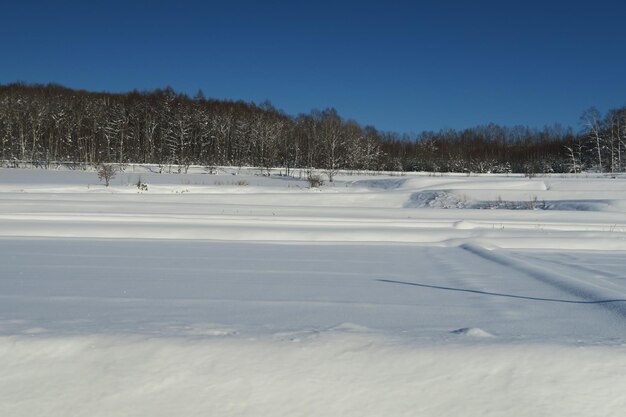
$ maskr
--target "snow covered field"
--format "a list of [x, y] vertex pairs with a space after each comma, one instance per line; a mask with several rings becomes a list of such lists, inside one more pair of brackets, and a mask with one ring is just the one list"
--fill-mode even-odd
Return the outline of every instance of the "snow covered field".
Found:
[[[626, 177], [583, 176], [526, 178], [518, 176], [338, 176], [335, 183], [311, 190], [306, 180], [233, 173], [154, 174], [140, 167], [130, 167], [105, 188], [93, 172], [0, 169], [0, 416], [9, 416], [431, 416], [621, 416], [626, 404]], [[147, 191], [136, 188], [139, 180], [147, 185]]]

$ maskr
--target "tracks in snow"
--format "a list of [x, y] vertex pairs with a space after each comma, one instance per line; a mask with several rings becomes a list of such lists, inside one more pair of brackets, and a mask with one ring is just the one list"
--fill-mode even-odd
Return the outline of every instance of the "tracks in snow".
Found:
[[472, 244], [464, 244], [459, 246], [466, 251], [475, 255], [481, 258], [522, 273], [538, 281], [581, 299], [585, 303], [598, 305], [623, 318], [626, 318], [626, 294], [622, 291], [599, 285], [590, 280], [585, 281], [573, 276], [566, 276], [554, 271], [551, 271], [539, 265], [533, 264], [519, 260], [498, 251], [491, 251], [479, 246]]

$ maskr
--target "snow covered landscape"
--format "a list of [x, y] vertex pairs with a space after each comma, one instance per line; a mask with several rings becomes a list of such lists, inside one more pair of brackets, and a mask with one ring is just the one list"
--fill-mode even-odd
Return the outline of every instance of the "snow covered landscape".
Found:
[[321, 416], [617, 416], [626, 405], [626, 177], [588, 174], [527, 177], [519, 175], [448, 175], [417, 173], [378, 175], [338, 174], [334, 182], [312, 189], [304, 176], [259, 175], [258, 170], [225, 168], [212, 175], [192, 166], [188, 174], [157, 174], [150, 167], [130, 165], [105, 188], [93, 171], [24, 169], [0, 169], [0, 411], [2, 416]]

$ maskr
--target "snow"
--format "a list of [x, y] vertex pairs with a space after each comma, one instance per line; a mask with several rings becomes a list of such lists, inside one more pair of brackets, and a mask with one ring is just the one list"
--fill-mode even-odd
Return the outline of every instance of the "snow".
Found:
[[48, 415], [108, 417], [113, 415], [128, 416], [273, 416], [277, 415], [298, 416], [361, 416], [365, 415], [414, 416], [469, 415], [496, 416], [599, 416], [620, 415], [626, 404], [623, 393], [625, 356], [603, 347], [573, 349], [559, 346], [532, 346], [458, 345], [409, 347], [385, 342], [374, 338], [330, 334], [305, 343], [220, 339], [212, 341], [133, 337], [86, 336], [67, 338], [26, 338], [2, 340], [3, 376], [0, 382], [2, 415], [19, 416]]
[[[131, 166], [107, 188], [98, 182], [95, 172], [0, 169], [0, 354], [0, 416], [159, 416], [184, 415], [283, 416], [315, 415], [620, 416], [626, 403], [626, 179], [597, 176], [433, 176], [425, 174], [378, 176], [338, 175], [336, 183], [312, 190], [304, 179], [277, 176], [265, 177], [245, 169], [225, 169], [213, 176], [192, 168], [189, 174], [156, 174], [142, 166]], [[542, 207], [505, 204], [493, 208], [493, 202], [534, 202], [536, 196]], [[148, 185], [147, 192], [134, 186], [140, 180]]]

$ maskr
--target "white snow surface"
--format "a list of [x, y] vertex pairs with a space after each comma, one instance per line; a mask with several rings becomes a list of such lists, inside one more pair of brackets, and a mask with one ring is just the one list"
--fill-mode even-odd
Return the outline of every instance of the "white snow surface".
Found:
[[[0, 168], [0, 416], [360, 416], [619, 416], [626, 407], [626, 177], [593, 175], [536, 177], [481, 175], [338, 175], [335, 182], [313, 190], [304, 179], [275, 175], [265, 177], [250, 169], [223, 169], [215, 176], [193, 167], [188, 174], [157, 174], [142, 166], [130, 166], [107, 187], [98, 182], [95, 172]], [[135, 187], [140, 180], [148, 190]]]

